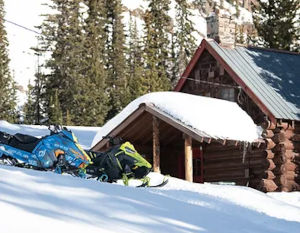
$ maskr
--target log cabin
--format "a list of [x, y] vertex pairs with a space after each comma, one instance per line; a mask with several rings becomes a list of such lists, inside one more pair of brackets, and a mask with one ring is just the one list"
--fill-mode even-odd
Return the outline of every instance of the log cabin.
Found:
[[[263, 191], [287, 191], [300, 190], [300, 82], [300, 54], [286, 51], [242, 46], [235, 44], [233, 33], [235, 25], [229, 16], [219, 14], [208, 17], [207, 34], [210, 39], [203, 40], [194, 55], [176, 86], [175, 91], [228, 100], [235, 102], [248, 113], [256, 124], [261, 126], [264, 130], [262, 136], [266, 144], [260, 149], [262, 157], [256, 162], [267, 160], [269, 165], [260, 170], [250, 169], [250, 186]], [[233, 157], [234, 151], [223, 153], [223, 148], [214, 152], [203, 154], [204, 164], [221, 154]], [[214, 160], [214, 166], [222, 166], [221, 158]]]
[[[111, 130], [107, 135], [121, 137], [132, 142], [140, 153], [147, 154], [147, 158], [153, 165], [154, 171], [195, 182], [227, 182], [251, 187], [265, 192], [278, 191], [289, 191], [300, 190], [300, 67], [300, 54], [283, 51], [242, 46], [236, 45], [234, 36], [235, 24], [228, 14], [214, 14], [207, 18], [207, 35], [209, 39], [204, 39], [199, 46], [176, 86], [174, 91], [226, 100], [237, 103], [252, 119], [255, 123], [264, 129], [261, 138], [251, 144], [244, 141], [213, 136], [204, 131], [194, 129], [157, 108], [150, 103], [141, 105], [126, 118]], [[107, 148], [107, 140], [103, 139], [96, 143], [92, 150], [102, 151]], [[220, 124], [234, 126], [234, 122], [225, 121], [220, 111], [218, 120]], [[205, 109], [195, 105], [194, 112], [210, 112], [209, 108]]]

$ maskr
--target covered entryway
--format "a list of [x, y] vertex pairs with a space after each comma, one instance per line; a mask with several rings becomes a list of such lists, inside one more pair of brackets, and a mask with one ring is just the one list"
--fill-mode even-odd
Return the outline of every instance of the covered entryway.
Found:
[[[201, 115], [197, 115], [193, 109], [188, 109], [181, 106], [173, 115], [171, 110], [176, 107], [173, 98], [170, 104], [170, 109], [163, 109], [152, 103], [142, 103], [125, 118], [109, 130], [105, 129], [103, 136], [120, 137], [131, 142], [141, 154], [145, 155], [148, 161], [152, 163], [154, 171], [180, 178], [193, 182], [220, 181], [233, 181], [239, 184], [245, 184], [249, 182], [251, 172], [249, 160], [250, 153], [244, 153], [250, 146], [242, 141], [228, 138], [234, 135], [231, 131], [235, 130], [234, 134], [240, 134], [250, 130], [256, 130], [256, 127], [251, 119], [235, 103], [203, 97], [187, 95], [182, 93], [167, 93], [173, 96], [188, 97], [187, 100], [194, 99], [207, 102], [207, 107], [202, 110]], [[209, 121], [208, 124], [213, 124], [214, 128], [221, 128], [219, 135], [211, 135], [204, 123], [202, 127], [183, 119], [180, 119], [180, 114], [190, 116], [201, 122], [204, 114], [204, 120]], [[216, 103], [229, 106], [230, 111], [221, 115], [211, 115], [214, 109], [208, 108]], [[101, 139], [92, 149], [98, 151], [104, 151], [107, 147], [108, 139]], [[238, 124], [237, 119], [240, 119], [240, 117], [250, 121], [245, 126], [241, 124], [239, 126], [229, 127], [233, 124]], [[255, 150], [254, 145], [259, 146], [261, 142], [251, 143], [251, 148]], [[232, 113], [240, 115], [231, 117]], [[169, 108], [167, 104], [162, 107]], [[226, 151], [223, 156], [221, 151]], [[168, 101], [164, 100], [164, 104]], [[227, 133], [229, 136], [225, 138]]]
[[[192, 170], [193, 182], [202, 183], [204, 182], [204, 174], [203, 157], [203, 153], [202, 146], [195, 147], [195, 145], [192, 149], [193, 156], [192, 163]], [[177, 167], [178, 165], [178, 178], [185, 179], [185, 154], [181, 154], [183, 155], [178, 156]]]

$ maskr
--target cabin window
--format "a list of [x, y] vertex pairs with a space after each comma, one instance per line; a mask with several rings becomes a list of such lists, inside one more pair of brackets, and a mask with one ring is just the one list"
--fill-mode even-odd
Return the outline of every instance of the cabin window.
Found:
[[233, 88], [224, 88], [220, 90], [220, 93], [219, 98], [230, 101], [233, 101], [234, 103], [235, 99], [235, 89]]

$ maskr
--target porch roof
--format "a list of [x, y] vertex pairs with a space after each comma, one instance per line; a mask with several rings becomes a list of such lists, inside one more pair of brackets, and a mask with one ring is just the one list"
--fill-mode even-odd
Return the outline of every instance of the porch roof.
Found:
[[171, 92], [162, 92], [158, 93], [151, 93], [139, 98], [128, 106], [118, 115], [105, 125], [102, 128], [96, 137], [93, 143], [93, 150], [101, 150], [106, 144], [108, 140], [103, 138], [103, 136], [121, 137], [125, 140], [128, 140], [138, 145], [152, 145], [152, 120], [154, 116], [160, 119], [160, 138], [162, 146], [166, 146], [177, 141], [182, 140], [182, 134], [188, 135], [198, 142], [206, 142], [210, 143], [213, 140], [218, 141], [224, 144], [227, 142], [234, 142], [236, 143], [244, 141], [253, 142], [260, 137], [257, 131], [257, 127], [249, 116], [235, 103], [227, 101], [205, 97], [196, 96], [183, 93]]

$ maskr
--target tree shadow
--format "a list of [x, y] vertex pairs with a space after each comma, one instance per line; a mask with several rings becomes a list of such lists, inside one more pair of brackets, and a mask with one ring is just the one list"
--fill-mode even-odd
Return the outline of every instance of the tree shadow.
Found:
[[292, 112], [300, 118], [300, 55], [286, 53], [269, 51], [260, 49], [252, 48], [248, 48], [245, 52], [248, 57], [248, 62], [253, 62], [252, 66], [262, 79], [266, 83], [289, 104], [292, 108], [296, 109]]
[[[79, 222], [103, 229], [112, 229], [117, 232], [126, 232], [125, 227], [130, 232], [199, 232], [203, 231], [210, 232], [286, 232], [288, 226], [289, 232], [297, 232], [300, 226], [299, 222], [290, 222], [268, 216], [224, 200], [217, 199], [211, 196], [190, 191], [176, 190], [161, 190], [139, 189], [113, 184], [100, 183], [93, 180], [87, 180], [54, 174], [39, 172], [40, 176], [36, 177], [36, 171], [28, 171], [24, 179], [6, 182], [4, 178], [0, 179], [0, 201], [17, 207], [29, 212], [50, 218], [63, 220], [69, 222]], [[13, 172], [18, 169], [12, 168]]]

